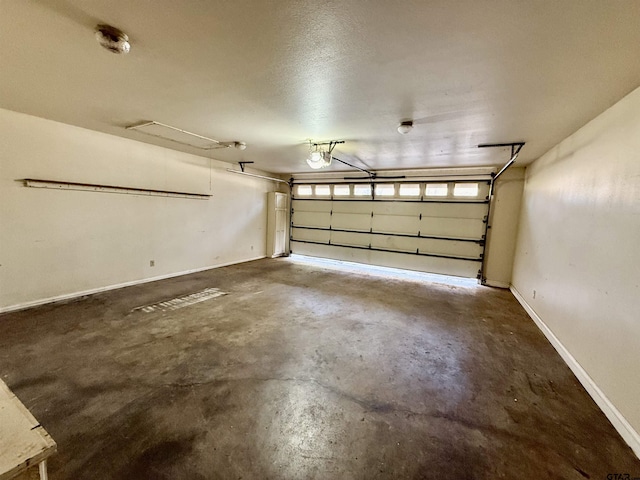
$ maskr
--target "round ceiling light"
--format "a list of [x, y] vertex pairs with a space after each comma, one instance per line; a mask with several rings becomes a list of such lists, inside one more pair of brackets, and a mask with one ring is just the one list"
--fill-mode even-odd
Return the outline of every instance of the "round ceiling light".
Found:
[[247, 144], [245, 142], [237, 141], [232, 145], [237, 149], [240, 150], [244, 150], [247, 148]]
[[101, 46], [110, 51], [117, 54], [127, 54], [130, 50], [130, 45], [128, 37], [125, 33], [118, 29], [109, 25], [96, 25], [96, 38]]
[[309, 166], [313, 169], [320, 169], [329, 166], [332, 158], [329, 152], [321, 150], [312, 151], [306, 161]]
[[410, 133], [413, 128], [413, 121], [409, 120], [407, 120], [401, 122], [397, 129], [399, 133], [405, 135], [409, 133]]

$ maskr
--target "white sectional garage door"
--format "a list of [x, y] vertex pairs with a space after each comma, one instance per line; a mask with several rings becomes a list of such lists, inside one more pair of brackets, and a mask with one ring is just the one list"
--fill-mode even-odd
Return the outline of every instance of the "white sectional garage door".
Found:
[[349, 184], [296, 184], [293, 189], [291, 237], [291, 249], [292, 253], [435, 273], [474, 278], [478, 276], [484, 251], [485, 229], [488, 207], [489, 182], [483, 179], [445, 182], [405, 183]]

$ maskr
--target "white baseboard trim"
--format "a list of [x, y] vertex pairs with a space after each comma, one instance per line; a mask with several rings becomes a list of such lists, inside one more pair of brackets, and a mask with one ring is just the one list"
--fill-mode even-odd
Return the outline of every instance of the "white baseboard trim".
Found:
[[265, 255], [246, 259], [239, 261], [234, 261], [216, 265], [203, 267], [142, 279], [80, 291], [36, 300], [4, 307], [0, 307], [0, 314], [21, 310], [37, 306], [76, 298], [135, 285], [143, 284], [194, 273], [246, 262], [262, 259], [267, 257]]
[[490, 280], [486, 280], [485, 283], [488, 286], [506, 289], [509, 289], [511, 285], [508, 283], [503, 282], [499, 281]]
[[607, 397], [594, 381], [573, 356], [527, 302], [513, 285], [509, 288], [513, 294], [563, 359], [598, 406], [603, 412], [617, 431], [631, 448], [637, 457], [640, 458], [640, 436], [637, 432]]

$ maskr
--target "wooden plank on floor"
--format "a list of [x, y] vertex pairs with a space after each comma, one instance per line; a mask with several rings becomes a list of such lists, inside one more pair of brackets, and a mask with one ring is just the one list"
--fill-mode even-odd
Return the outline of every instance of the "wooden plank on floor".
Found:
[[29, 476], [23, 477], [18, 477], [30, 467], [35, 465], [37, 470], [37, 464], [44, 460], [56, 451], [56, 443], [22, 403], [11, 391], [1, 379], [0, 382], [0, 480], [19, 478], [30, 478]]

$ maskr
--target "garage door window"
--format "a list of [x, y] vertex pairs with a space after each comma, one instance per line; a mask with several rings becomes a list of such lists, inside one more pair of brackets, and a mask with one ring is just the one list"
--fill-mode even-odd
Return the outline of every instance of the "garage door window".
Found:
[[330, 185], [316, 185], [315, 188], [315, 195], [318, 196], [325, 196], [327, 197], [331, 195]]
[[454, 191], [453, 193], [454, 197], [477, 197], [478, 195], [479, 188], [477, 183], [456, 183], [454, 187]]
[[351, 189], [349, 185], [334, 185], [333, 188], [333, 196], [336, 197], [347, 197], [352, 194], [351, 193]]
[[420, 197], [420, 184], [401, 184], [399, 190], [399, 195], [403, 197]]
[[391, 184], [377, 184], [375, 187], [375, 194], [378, 196], [394, 196], [395, 194], [395, 185]]
[[312, 186], [310, 185], [298, 185], [297, 188], [296, 192], [298, 196], [311, 196], [312, 194]]
[[363, 185], [354, 185], [354, 196], [371, 196], [371, 185], [367, 184]]
[[427, 183], [425, 189], [425, 195], [435, 197], [446, 197], [448, 194], [448, 183]]

